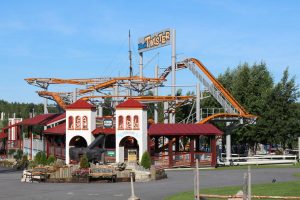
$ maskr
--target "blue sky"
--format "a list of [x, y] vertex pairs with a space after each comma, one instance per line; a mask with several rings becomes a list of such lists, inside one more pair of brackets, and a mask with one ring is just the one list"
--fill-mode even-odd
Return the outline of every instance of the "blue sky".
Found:
[[[43, 101], [35, 92], [38, 88], [28, 85], [23, 78], [34, 77], [83, 78], [109, 76], [128, 76], [128, 30], [131, 29], [134, 58], [134, 69], [136, 74], [138, 69], [137, 44], [138, 38], [165, 28], [175, 28], [177, 32], [177, 52], [179, 60], [189, 57], [194, 57], [202, 61], [211, 72], [216, 76], [225, 71], [228, 67], [232, 68], [243, 62], [253, 63], [265, 61], [274, 78], [275, 82], [279, 81], [285, 68], [289, 66], [290, 74], [295, 75], [298, 85], [300, 74], [300, 1], [275, 0], [227, 1], [181, 1], [177, 0], [161, 1], [53, 1], [11, 1], [1, 1], [0, 8], [0, 67], [1, 71], [0, 86], [0, 98], [8, 101], [29, 102], [39, 103]], [[171, 63], [170, 47], [165, 47], [158, 50], [145, 53], [145, 62], [152, 60], [146, 67], [145, 76], [152, 76], [154, 71], [153, 65], [159, 64], [163, 68]], [[178, 85], [185, 85], [194, 84], [195, 80], [189, 71], [178, 73]], [[50, 90], [61, 91], [69, 90], [65, 85], [58, 87], [50, 87]], [[152, 59], [158, 51], [160, 55]]]

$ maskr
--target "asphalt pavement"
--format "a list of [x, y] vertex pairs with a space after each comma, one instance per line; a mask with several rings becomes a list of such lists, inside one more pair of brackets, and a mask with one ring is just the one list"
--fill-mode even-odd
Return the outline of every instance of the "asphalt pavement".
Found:
[[[85, 184], [81, 183], [21, 183], [20, 181], [22, 172], [10, 169], [0, 168], [0, 199], [15, 200], [103, 200], [127, 200], [130, 195], [130, 183], [89, 183]], [[142, 200], [158, 200], [178, 192], [193, 190], [193, 172], [190, 170], [179, 170], [177, 171], [167, 171], [168, 179], [143, 183], [134, 183], [136, 196], [137, 196]], [[210, 170], [200, 169], [200, 188], [219, 187], [233, 185], [241, 185], [243, 182], [243, 175], [246, 170]], [[300, 169], [294, 168], [274, 168], [270, 169], [252, 169], [252, 183], [271, 183], [274, 178], [277, 182], [282, 182], [298, 179], [292, 174], [300, 173]]]

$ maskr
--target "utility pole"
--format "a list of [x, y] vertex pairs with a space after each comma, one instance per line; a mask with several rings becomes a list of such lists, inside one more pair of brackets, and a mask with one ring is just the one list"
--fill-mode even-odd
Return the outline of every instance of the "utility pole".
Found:
[[[129, 52], [128, 50], [129, 54], [129, 61], [130, 63], [129, 68], [129, 72], [130, 78], [132, 78], [133, 74], [132, 63], [132, 58], [131, 43], [131, 38], [130, 29], [129, 31]], [[131, 80], [128, 82], [130, 83], [129, 90], [129, 94], [131, 98], [132, 95], [131, 84]]]

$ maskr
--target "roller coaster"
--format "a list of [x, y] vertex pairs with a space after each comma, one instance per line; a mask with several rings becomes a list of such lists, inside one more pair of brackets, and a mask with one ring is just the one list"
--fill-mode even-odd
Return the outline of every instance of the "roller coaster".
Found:
[[[144, 103], [150, 103], [167, 102], [170, 106], [164, 110], [165, 114], [174, 112], [175, 108], [183, 105], [187, 102], [196, 101], [201, 101], [195, 95], [185, 96], [160, 96], [156, 94], [149, 96], [145, 93], [164, 86], [169, 74], [173, 71], [171, 66], [165, 69], [161, 74], [154, 78], [150, 78], [137, 76], [121, 77], [108, 77], [81, 79], [70, 79], [48, 78], [28, 78], [24, 80], [29, 84], [36, 86], [43, 90], [37, 92], [40, 97], [55, 101], [60, 108], [64, 109], [78, 98], [95, 102], [97, 98], [101, 100], [110, 98], [114, 106], [123, 101], [129, 98], [136, 99]], [[222, 106], [222, 112], [212, 114], [204, 118], [197, 121], [186, 121], [186, 123], [196, 123], [203, 124], [213, 120], [242, 120], [247, 123], [253, 123], [257, 117], [246, 111], [243, 107], [230, 93], [209, 71], [200, 61], [194, 58], [189, 58], [178, 62], [176, 62], [176, 71], [186, 69], [190, 71], [204, 87], [207, 92]], [[54, 85], [55, 84], [65, 84], [78, 85], [75, 87], [85, 87], [71, 92], [54, 92], [48, 91], [50, 85]], [[196, 114], [191, 112], [190, 116]]]

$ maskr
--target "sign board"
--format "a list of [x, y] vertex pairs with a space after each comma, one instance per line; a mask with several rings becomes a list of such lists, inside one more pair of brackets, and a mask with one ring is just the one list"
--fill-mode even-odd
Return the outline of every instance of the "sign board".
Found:
[[103, 126], [106, 128], [112, 128], [113, 126], [113, 120], [111, 119], [104, 119], [103, 122]]
[[135, 149], [128, 149], [128, 162], [136, 162], [137, 160], [137, 150]]
[[115, 157], [115, 151], [109, 150], [106, 152], [107, 156], [114, 157]]
[[153, 49], [165, 46], [170, 44], [171, 42], [171, 30], [172, 29], [169, 28], [165, 29], [147, 36], [138, 39], [138, 49], [139, 53], [147, 51]]

